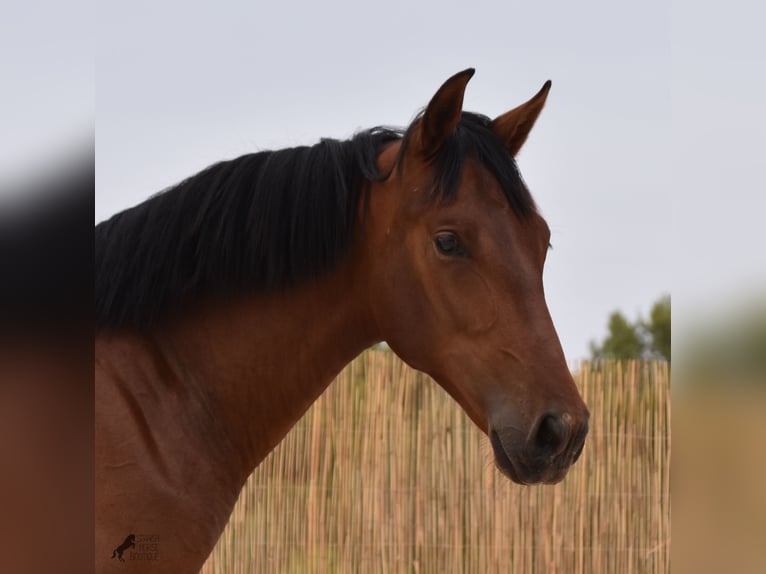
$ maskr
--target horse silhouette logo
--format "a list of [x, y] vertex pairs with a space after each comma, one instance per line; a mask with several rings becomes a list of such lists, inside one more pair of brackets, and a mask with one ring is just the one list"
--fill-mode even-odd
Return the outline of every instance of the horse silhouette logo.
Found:
[[129, 534], [123, 542], [123, 543], [115, 548], [111, 557], [113, 560], [116, 556], [119, 561], [124, 561], [123, 556], [123, 552], [129, 548], [136, 546], [135, 541], [136, 536], [133, 534]]

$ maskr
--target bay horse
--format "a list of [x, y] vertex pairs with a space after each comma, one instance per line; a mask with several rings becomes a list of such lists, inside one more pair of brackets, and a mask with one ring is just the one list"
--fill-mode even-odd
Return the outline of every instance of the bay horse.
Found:
[[517, 169], [515, 159], [546, 102], [550, 81], [529, 101], [494, 119], [462, 110], [464, 91], [475, 70], [469, 69], [450, 77], [406, 130], [379, 128], [361, 131], [347, 141], [323, 140], [314, 146], [255, 153], [219, 163], [96, 226], [96, 562], [99, 573], [126, 567], [108, 558], [129, 533], [154, 541], [152, 559], [142, 563], [141, 572], [198, 572], [225, 527], [244, 481], [346, 365], [365, 348], [384, 340], [407, 364], [432, 376], [488, 436], [498, 469], [518, 484], [557, 483], [583, 450], [589, 415], [570, 374], [544, 299], [542, 274], [551, 235]]

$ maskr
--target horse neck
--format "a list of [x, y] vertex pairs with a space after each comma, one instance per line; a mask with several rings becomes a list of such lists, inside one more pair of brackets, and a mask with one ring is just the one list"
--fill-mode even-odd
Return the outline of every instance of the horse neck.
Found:
[[250, 473], [279, 442], [346, 364], [377, 339], [364, 297], [356, 296], [362, 292], [349, 265], [321, 279], [281, 293], [206, 306], [187, 318], [158, 333], [158, 340], [171, 366], [188, 384], [200, 389], [224, 426], [228, 439], [239, 456], [239, 480], [244, 481]]

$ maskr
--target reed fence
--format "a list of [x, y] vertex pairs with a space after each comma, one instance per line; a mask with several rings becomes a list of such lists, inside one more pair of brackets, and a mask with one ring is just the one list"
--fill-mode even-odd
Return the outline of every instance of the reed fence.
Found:
[[390, 352], [370, 350], [352, 362], [247, 481], [227, 528], [202, 572], [206, 574], [275, 573], [489, 573], [644, 574], [669, 572], [670, 556], [670, 385], [666, 362], [580, 363], [574, 377], [591, 411], [591, 428], [583, 454], [563, 482], [555, 486], [521, 486], [511, 483], [494, 468], [488, 440], [442, 389], [426, 376], [407, 367]]

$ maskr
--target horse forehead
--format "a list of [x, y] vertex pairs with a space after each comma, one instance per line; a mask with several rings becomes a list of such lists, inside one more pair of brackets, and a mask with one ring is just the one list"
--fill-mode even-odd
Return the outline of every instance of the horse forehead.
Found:
[[468, 159], [463, 163], [461, 179], [458, 189], [457, 199], [473, 200], [484, 205], [493, 213], [499, 213], [510, 216], [512, 211], [508, 201], [503, 192], [500, 184], [490, 170], [479, 161], [472, 159]]
[[[457, 200], [460, 201], [461, 195], [466, 201], [471, 201], [478, 207], [481, 212], [495, 215], [494, 219], [501, 226], [511, 228], [532, 238], [539, 236], [550, 235], [550, 230], [546, 221], [533, 204], [531, 213], [525, 217], [517, 214], [511, 206], [509, 200], [505, 195], [497, 179], [487, 167], [477, 160], [469, 159], [464, 163], [463, 174], [458, 191]], [[520, 185], [526, 185], [521, 180]]]
[[[419, 158], [408, 158], [401, 179], [393, 173], [383, 186], [392, 185], [405, 194], [386, 194], [390, 200], [388, 206], [394, 213], [405, 215], [404, 220], [419, 220], [428, 214], [449, 213], [460, 219], [472, 219], [484, 225], [499, 230], [503, 228], [513, 228], [515, 232], [533, 236], [547, 226], [542, 218], [536, 211], [528, 218], [522, 217], [515, 213], [492, 171], [477, 158], [467, 157], [462, 161], [460, 178], [455, 196], [451, 198], [436, 197], [430, 191], [434, 178], [434, 166]], [[401, 141], [397, 141], [382, 151], [378, 159], [379, 167], [395, 168], [396, 161], [403, 159], [399, 156]], [[401, 198], [394, 202], [395, 197]]]
[[402, 182], [406, 191], [414, 192], [409, 196], [415, 207], [424, 210], [432, 210], [436, 204], [444, 207], [468, 210], [472, 208], [481, 213], [495, 214], [504, 217], [509, 216], [512, 212], [510, 205], [502, 190], [500, 184], [490, 170], [479, 161], [472, 158], [466, 158], [460, 167], [460, 177], [454, 197], [447, 198], [438, 193], [434, 195], [431, 191], [435, 177], [434, 166], [424, 161], [411, 161], [407, 163], [406, 175]]

